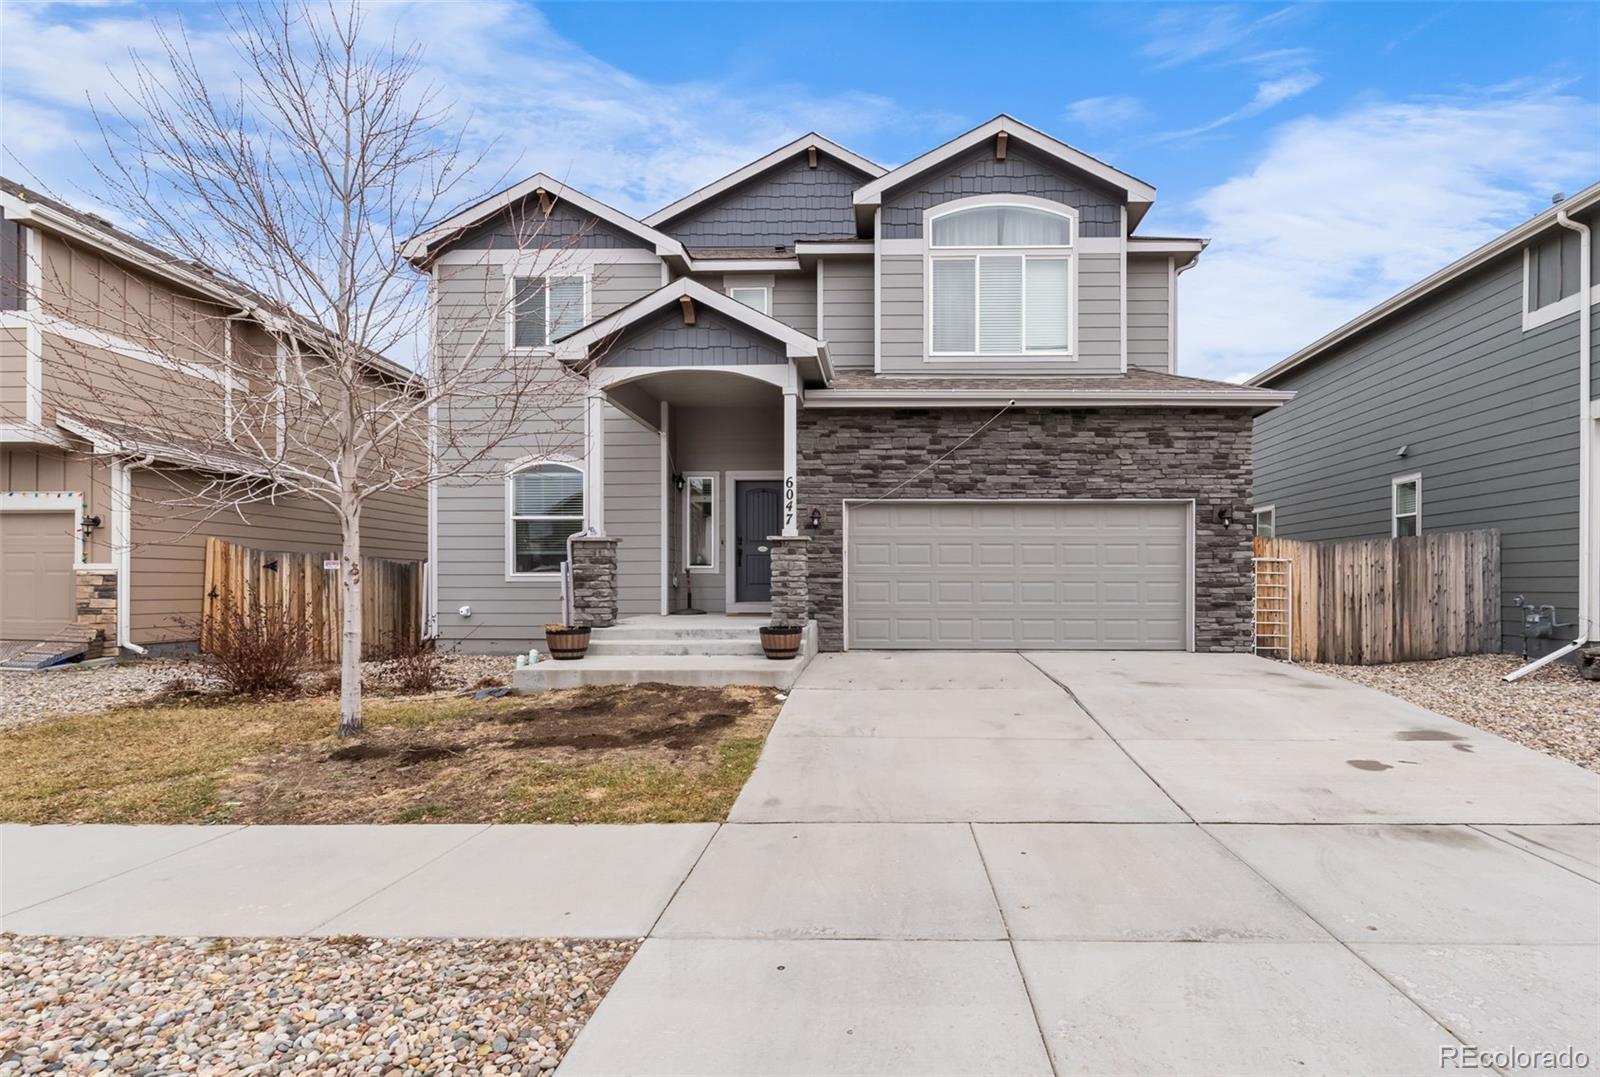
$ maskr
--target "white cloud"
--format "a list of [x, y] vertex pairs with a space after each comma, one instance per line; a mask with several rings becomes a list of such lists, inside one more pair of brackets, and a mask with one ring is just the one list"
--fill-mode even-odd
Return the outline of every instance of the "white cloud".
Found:
[[1306, 117], [1278, 128], [1255, 166], [1200, 195], [1193, 206], [1195, 230], [1214, 237], [1209, 250], [1181, 285], [1182, 371], [1191, 374], [1242, 380], [1488, 240], [1543, 207], [1555, 189], [1575, 190], [1600, 174], [1600, 148], [1574, 133], [1595, 129], [1596, 105], [1551, 90], [1522, 89], [1519, 95], [1371, 104], [1331, 118]]
[[1149, 117], [1148, 111], [1140, 99], [1132, 96], [1095, 96], [1077, 100], [1069, 104], [1064, 114], [1064, 119], [1069, 125], [1093, 131], [1119, 130], [1141, 123]]
[[1245, 7], [1234, 5], [1187, 5], [1158, 11], [1148, 22], [1149, 38], [1141, 49], [1142, 54], [1156, 60], [1156, 67], [1169, 67], [1229, 53], [1295, 19], [1299, 13], [1295, 7], [1281, 8], [1263, 15], [1248, 17]]
[[[714, 81], [649, 82], [605, 63], [560, 36], [537, 9], [503, 0], [478, 3], [398, 3], [371, 5], [366, 11], [375, 31], [406, 41], [425, 27], [424, 73], [469, 122], [468, 148], [486, 153], [483, 165], [459, 190], [462, 197], [483, 194], [539, 170], [555, 175], [628, 212], [644, 214], [814, 128], [846, 144], [889, 130], [932, 122], [879, 95], [850, 92], [819, 94], [797, 85], [732, 86]], [[74, 139], [93, 155], [100, 149], [86, 100], [115, 101], [132, 68], [129, 49], [154, 59], [160, 48], [150, 21], [122, 10], [101, 12], [0, 4], [0, 32], [7, 120], [5, 169], [38, 177], [69, 198], [89, 197], [97, 185]], [[199, 17], [189, 19], [189, 39], [206, 69], [218, 72], [214, 88], [226, 87], [235, 64], [220, 25]], [[13, 143], [12, 116], [23, 116], [28, 137]]]
[[1239, 120], [1260, 114], [1277, 105], [1307, 92], [1321, 82], [1320, 76], [1308, 69], [1259, 82], [1251, 101], [1233, 111], [1198, 126], [1157, 136], [1156, 141], [1171, 141], [1209, 132]]

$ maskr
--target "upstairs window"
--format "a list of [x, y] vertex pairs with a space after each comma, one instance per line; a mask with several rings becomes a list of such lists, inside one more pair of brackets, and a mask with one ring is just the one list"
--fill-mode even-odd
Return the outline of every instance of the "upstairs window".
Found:
[[515, 277], [513, 281], [511, 340], [514, 348], [544, 348], [582, 327], [587, 322], [587, 291], [585, 278], [577, 275]]
[[1577, 293], [1580, 286], [1581, 247], [1579, 233], [1559, 226], [1555, 231], [1540, 242], [1526, 248], [1525, 263], [1527, 310], [1531, 312], [1547, 307]]
[[509, 570], [512, 575], [532, 575], [558, 572], [566, 557], [566, 539], [583, 529], [584, 521], [584, 475], [577, 466], [557, 463], [538, 463], [515, 472], [509, 478], [508, 503], [511, 533]]
[[735, 286], [728, 289], [729, 297], [762, 313], [770, 315], [770, 293], [766, 287], [758, 286]]
[[950, 211], [933, 216], [929, 223], [928, 303], [931, 353], [948, 356], [1066, 356], [1072, 351], [1072, 274], [1073, 219], [1069, 214], [1026, 205], [990, 204]]
[[1269, 505], [1256, 508], [1254, 512], [1256, 537], [1270, 539], [1275, 537], [1275, 506]]
[[1392, 537], [1414, 536], [1421, 533], [1421, 475], [1396, 477], [1392, 481]]

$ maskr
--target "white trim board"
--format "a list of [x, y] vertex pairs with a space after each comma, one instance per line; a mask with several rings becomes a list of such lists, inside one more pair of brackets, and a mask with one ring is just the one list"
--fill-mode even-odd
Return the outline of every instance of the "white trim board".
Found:
[[[1197, 576], [1197, 541], [1196, 500], [1191, 498], [975, 498], [946, 497], [942, 498], [844, 498], [841, 502], [841, 586], [840, 590], [841, 644], [843, 650], [849, 651], [849, 547], [850, 512], [852, 507], [863, 508], [881, 504], [1085, 504], [1180, 505], [1186, 508], [1186, 536], [1188, 549], [1186, 587], [1186, 651], [1193, 652], [1196, 647], [1195, 633]], [[1016, 650], [1015, 645], [988, 650]]]

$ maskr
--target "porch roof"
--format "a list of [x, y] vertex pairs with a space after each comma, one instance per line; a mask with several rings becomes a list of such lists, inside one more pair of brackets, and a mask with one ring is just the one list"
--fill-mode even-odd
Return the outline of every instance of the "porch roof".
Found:
[[807, 384], [825, 386], [831, 383], [833, 375], [825, 343], [747, 305], [685, 276], [676, 280], [557, 341], [559, 359], [569, 368], [586, 376], [606, 361], [606, 356], [592, 357], [591, 348], [676, 305], [690, 312], [695, 304], [699, 304], [775, 342]]

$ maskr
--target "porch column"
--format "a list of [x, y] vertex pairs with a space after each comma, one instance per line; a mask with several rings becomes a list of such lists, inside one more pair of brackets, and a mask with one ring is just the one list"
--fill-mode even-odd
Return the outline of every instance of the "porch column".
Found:
[[782, 536], [792, 538], [798, 536], [797, 467], [797, 418], [798, 396], [795, 387], [785, 387], [783, 394], [783, 469]]
[[605, 433], [604, 395], [598, 391], [590, 391], [587, 402], [586, 432], [587, 436], [586, 469], [588, 484], [584, 502], [590, 530], [596, 536], [605, 536], [605, 459], [604, 455]]

